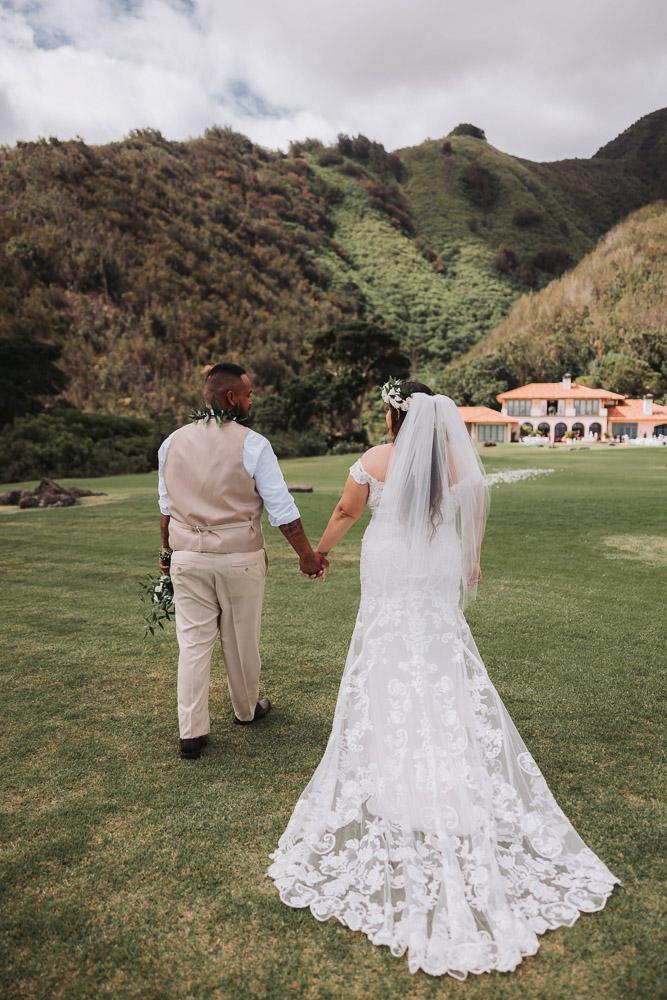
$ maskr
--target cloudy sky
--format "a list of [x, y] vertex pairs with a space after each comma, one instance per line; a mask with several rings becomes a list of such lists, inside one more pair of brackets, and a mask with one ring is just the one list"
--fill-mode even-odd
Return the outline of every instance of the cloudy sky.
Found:
[[642, 115], [667, 104], [667, 6], [664, 0], [235, 0], [0, 0], [0, 144], [46, 136], [80, 136], [93, 144], [123, 137], [133, 128], [152, 126], [171, 138], [195, 137], [211, 124], [230, 125], [268, 147], [286, 147], [289, 140], [312, 136], [331, 141], [339, 132], [363, 133], [392, 149], [444, 135], [461, 120], [485, 127], [489, 142], [509, 152], [536, 160], [589, 155]]

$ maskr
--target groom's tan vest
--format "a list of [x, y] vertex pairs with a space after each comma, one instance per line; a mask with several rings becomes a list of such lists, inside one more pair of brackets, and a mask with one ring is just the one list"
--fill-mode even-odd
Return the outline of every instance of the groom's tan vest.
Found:
[[169, 528], [170, 545], [173, 549], [217, 553], [249, 553], [264, 548], [261, 520], [263, 503], [256, 489], [254, 480], [246, 471], [243, 464], [243, 447], [249, 430], [233, 422], [218, 424], [213, 420], [206, 423], [198, 422], [180, 428], [173, 435], [163, 469], [171, 517]]

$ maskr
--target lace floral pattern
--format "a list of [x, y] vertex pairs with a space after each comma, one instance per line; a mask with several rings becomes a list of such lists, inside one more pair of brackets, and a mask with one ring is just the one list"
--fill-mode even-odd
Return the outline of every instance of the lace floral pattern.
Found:
[[[438, 577], [421, 575], [397, 540], [386, 537], [380, 518], [374, 516], [363, 540], [361, 565], [362, 599], [341, 683], [330, 739], [320, 765], [302, 795], [274, 854], [269, 873], [286, 905], [309, 908], [318, 921], [333, 917], [399, 956], [407, 952], [410, 971], [465, 978], [468, 973], [510, 970], [539, 947], [537, 936], [548, 929], [573, 924], [581, 912], [600, 910], [618, 880], [583, 842], [554, 799], [538, 767], [522, 741], [488, 675], [456, 598], [456, 534], [452, 532], [452, 557]], [[376, 511], [383, 487], [356, 462], [350, 471], [356, 480], [369, 483], [369, 506]]]
[[358, 484], [362, 485], [367, 484], [369, 487], [369, 494], [367, 504], [371, 510], [375, 510], [379, 504], [382, 493], [383, 482], [377, 480], [366, 471], [360, 459], [350, 467], [349, 472], [351, 476]]

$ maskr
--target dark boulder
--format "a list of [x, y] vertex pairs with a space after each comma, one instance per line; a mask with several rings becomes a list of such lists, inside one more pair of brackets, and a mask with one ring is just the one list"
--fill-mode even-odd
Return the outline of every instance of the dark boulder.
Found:
[[0, 497], [0, 505], [15, 505], [22, 509], [41, 507], [56, 508], [68, 507], [79, 504], [80, 497], [106, 495], [77, 487], [63, 487], [53, 479], [43, 478], [34, 491], [24, 490], [13, 490]]

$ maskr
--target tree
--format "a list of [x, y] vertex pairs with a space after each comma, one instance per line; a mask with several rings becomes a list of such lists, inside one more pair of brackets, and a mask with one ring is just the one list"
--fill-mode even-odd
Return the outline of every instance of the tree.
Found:
[[61, 354], [60, 347], [23, 337], [1, 337], [0, 342], [0, 427], [10, 423], [17, 417], [37, 413], [43, 409], [43, 398], [58, 395], [66, 385], [65, 374], [55, 365]]
[[409, 376], [410, 361], [401, 349], [397, 337], [379, 324], [371, 320], [359, 319], [338, 325], [314, 337], [311, 341], [313, 357], [331, 377], [328, 392], [330, 431], [343, 437], [363, 436], [363, 410], [368, 392], [373, 386], [382, 384], [390, 375], [401, 378]]
[[642, 358], [622, 352], [612, 351], [594, 360], [589, 367], [587, 374], [578, 381], [589, 386], [608, 389], [632, 397], [636, 397], [659, 391], [660, 385], [660, 377]]
[[382, 144], [371, 140], [362, 134], [352, 137], [339, 133], [337, 147], [340, 154], [362, 163], [367, 166], [377, 175], [381, 177], [392, 177], [399, 182], [405, 179], [406, 169], [399, 156], [394, 153], [388, 153]]
[[518, 384], [513, 373], [504, 359], [497, 355], [491, 355], [477, 358], [448, 370], [440, 379], [439, 388], [459, 405], [482, 405], [500, 409], [496, 395]]
[[470, 123], [459, 123], [448, 135], [460, 135], [472, 137], [484, 141], [486, 141], [485, 133], [483, 129]]
[[272, 434], [293, 432], [302, 433], [308, 430], [319, 429], [327, 408], [327, 400], [330, 378], [326, 372], [320, 371], [312, 374], [290, 378], [278, 393], [264, 395], [253, 405], [253, 425], [263, 433]]

